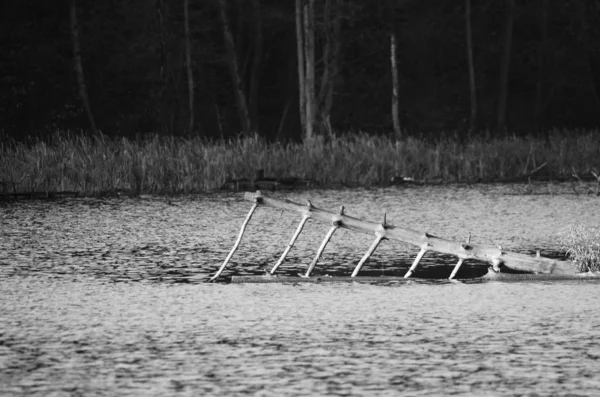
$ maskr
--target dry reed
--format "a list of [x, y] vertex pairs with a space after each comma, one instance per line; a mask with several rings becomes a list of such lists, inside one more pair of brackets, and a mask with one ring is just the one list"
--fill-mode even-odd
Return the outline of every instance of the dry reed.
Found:
[[138, 139], [114, 138], [67, 134], [57, 134], [47, 140], [27, 144], [12, 142], [0, 144], [0, 181], [17, 182], [19, 191], [75, 191], [88, 195], [111, 191], [126, 190], [141, 193], [177, 193], [208, 192], [216, 190], [229, 178], [253, 178], [256, 169], [263, 169], [267, 176], [278, 178], [291, 177], [310, 179], [324, 186], [337, 185], [356, 186], [387, 185], [394, 177], [410, 177], [418, 180], [452, 182], [490, 181], [521, 176], [547, 161], [544, 171], [553, 177], [568, 176], [575, 171], [584, 174], [595, 168], [600, 170], [600, 135], [597, 131], [581, 132], [554, 131], [545, 139], [513, 137], [488, 139], [476, 137], [466, 142], [450, 137], [433, 139], [409, 137], [396, 141], [384, 136], [375, 136], [362, 133], [351, 133], [331, 139], [289, 144], [269, 143], [259, 138], [245, 138], [217, 141], [209, 141], [198, 138], [182, 138], [154, 136]]
[[581, 225], [574, 225], [559, 234], [562, 248], [567, 254], [573, 262], [579, 272], [596, 271], [600, 271], [600, 227], [585, 227]]

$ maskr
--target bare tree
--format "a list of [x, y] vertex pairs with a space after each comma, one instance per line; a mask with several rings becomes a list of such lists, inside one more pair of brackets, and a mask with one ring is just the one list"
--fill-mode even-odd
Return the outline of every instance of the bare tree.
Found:
[[[296, 35], [298, 66], [299, 100], [300, 117], [305, 139], [311, 139], [318, 133], [332, 135], [330, 117], [333, 105], [333, 97], [335, 82], [339, 67], [341, 24], [341, 12], [343, 0], [335, 0], [335, 11], [332, 11], [332, 0], [326, 0], [324, 4], [324, 27], [318, 31], [322, 38], [323, 57], [316, 63], [316, 31], [315, 0], [296, 0]], [[323, 73], [317, 76], [316, 69], [317, 63], [324, 66], [318, 68]], [[316, 88], [317, 82], [319, 82], [319, 89], [318, 94]], [[317, 130], [317, 121], [319, 129]]]
[[77, 79], [79, 95], [88, 118], [93, 133], [98, 135], [98, 130], [93, 115], [88, 97], [81, 57], [81, 52], [79, 40], [79, 30], [77, 16], [77, 7], [76, 0], [70, 0], [70, 26], [72, 39], [74, 67]]
[[320, 120], [320, 133], [331, 136], [333, 133], [330, 118], [333, 105], [333, 95], [339, 66], [341, 23], [341, 14], [342, 0], [336, 0], [335, 10], [332, 10], [331, 4], [331, 0], [326, 0], [324, 10], [324, 26], [325, 42], [323, 52], [323, 71], [317, 103], [318, 120]]
[[309, 140], [314, 137], [314, 129], [316, 117], [315, 75], [315, 15], [314, 11], [315, 0], [308, 0], [303, 8], [304, 24], [304, 49], [305, 71], [305, 99], [306, 113], [305, 138]]
[[194, 129], [194, 89], [193, 68], [191, 56], [191, 44], [189, 22], [189, 0], [183, 0], [184, 12], [184, 21], [185, 43], [186, 67], [187, 72], [188, 88], [189, 119], [188, 130], [189, 133], [192, 133]]
[[258, 123], [259, 114], [258, 110], [259, 106], [259, 91], [261, 68], [261, 62], [263, 54], [262, 18], [260, 4], [259, 0], [252, 0], [254, 23], [253, 29], [254, 37], [253, 59], [252, 64], [248, 101], [250, 105], [250, 114], [252, 125], [252, 130], [256, 132], [259, 130], [259, 121]]
[[537, 66], [537, 72], [536, 93], [534, 105], [534, 116], [537, 129], [541, 128], [542, 123], [543, 103], [542, 105], [544, 86], [544, 64], [547, 44], [548, 32], [548, 0], [542, 0], [540, 7], [541, 7], [540, 30], [540, 43], [538, 47]]
[[476, 122], [477, 112], [476, 86], [475, 77], [475, 71], [473, 57], [472, 32], [471, 25], [471, 0], [465, 0], [465, 19], [466, 29], [467, 57], [469, 78], [470, 98], [470, 106], [469, 131], [474, 131]]
[[306, 86], [305, 77], [304, 42], [303, 15], [303, 9], [302, 0], [295, 0], [296, 37], [297, 51], [298, 80], [299, 96], [299, 109], [300, 119], [303, 136], [306, 136], [306, 103], [305, 88]]
[[391, 32], [390, 37], [390, 52], [391, 64], [392, 86], [392, 117], [394, 132], [396, 139], [400, 139], [402, 134], [401, 130], [398, 105], [399, 99], [399, 83], [397, 62], [396, 53], [396, 49], [397, 45], [396, 40], [396, 36], [395, 32]]
[[505, 35], [504, 49], [501, 63], [500, 80], [500, 90], [498, 102], [498, 113], [497, 128], [499, 132], [505, 131], [506, 125], [506, 110], [508, 94], [508, 90], [509, 72], [513, 25], [515, 1], [513, 0], [506, 0], [506, 12]]
[[163, 0], [156, 0], [155, 7], [156, 14], [158, 25], [159, 33], [160, 55], [160, 75], [161, 85], [158, 96], [159, 100], [161, 100], [167, 88], [168, 83], [167, 74], [167, 56], [165, 36], [164, 19], [163, 12], [164, 4]]
[[241, 76], [234, 42], [227, 13], [227, 9], [226, 0], [219, 0], [220, 19], [222, 23], [223, 33], [228, 60], [231, 77], [235, 94], [238, 113], [244, 134], [249, 136], [251, 132], [251, 125], [246, 98], [243, 87], [243, 82]]

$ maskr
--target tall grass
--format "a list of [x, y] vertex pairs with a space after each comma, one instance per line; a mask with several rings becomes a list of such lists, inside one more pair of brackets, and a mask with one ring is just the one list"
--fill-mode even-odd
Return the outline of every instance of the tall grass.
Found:
[[574, 225], [561, 233], [560, 237], [562, 248], [572, 260], [574, 264], [579, 272], [596, 271], [600, 271], [600, 227], [586, 227], [579, 225]]
[[515, 137], [486, 139], [480, 136], [464, 142], [449, 136], [435, 139], [407, 137], [398, 141], [381, 136], [374, 136], [363, 133], [353, 133], [331, 139], [289, 144], [269, 143], [259, 138], [245, 138], [212, 142], [197, 138], [152, 137], [134, 140], [122, 138], [114, 139], [103, 136], [93, 137], [81, 135], [58, 134], [45, 141], [38, 141], [32, 144], [6, 143], [0, 144], [0, 181], [18, 182], [18, 189], [22, 191], [77, 191], [87, 195], [108, 191], [125, 190], [148, 193], [175, 193], [208, 192], [219, 188], [227, 178], [253, 178], [256, 169], [264, 169], [266, 176], [312, 179], [324, 185], [341, 184], [352, 186], [385, 185], [395, 176], [411, 177], [420, 180], [436, 180], [448, 182], [487, 181], [520, 176], [547, 161], [545, 171], [554, 176], [572, 175], [573, 171], [584, 174], [595, 168], [600, 170], [600, 134], [596, 131], [574, 133], [555, 130], [546, 140]]

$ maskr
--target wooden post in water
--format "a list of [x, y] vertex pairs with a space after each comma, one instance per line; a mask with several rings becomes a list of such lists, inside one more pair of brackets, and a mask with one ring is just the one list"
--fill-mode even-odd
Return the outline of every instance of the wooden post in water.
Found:
[[215, 275], [207, 281], [213, 281], [218, 278], [226, 266], [237, 249], [241, 241], [247, 225], [251, 218], [254, 212], [262, 200], [260, 196], [260, 192], [257, 190], [257, 195], [254, 200], [254, 204], [245, 219], [240, 230], [238, 237], [233, 247], [229, 253], [221, 266]]
[[[475, 244], [455, 242], [432, 235], [401, 227], [386, 225], [385, 232], [385, 239], [403, 242], [417, 246], [426, 251], [432, 251], [452, 255], [464, 260], [468, 259], [481, 261], [493, 264], [495, 269], [500, 269], [501, 264], [511, 269], [535, 273], [570, 275], [577, 272], [576, 268], [571, 261], [560, 260], [511, 252], [492, 247]], [[284, 210], [306, 214], [312, 219], [330, 223], [335, 222], [338, 227], [372, 235], [381, 229], [381, 224], [352, 217], [345, 214], [328, 211], [312, 206], [308, 212], [306, 206], [286, 200], [278, 200], [267, 197], [258, 192], [256, 193], [246, 193], [244, 198], [258, 204]], [[334, 234], [330, 229], [330, 234]]]
[[[302, 219], [295, 232], [283, 253], [277, 263], [275, 264], [269, 274], [274, 274], [278, 268], [283, 262], [287, 256], [287, 255], [295, 243], [303, 228], [306, 222], [310, 217], [308, 214], [304, 214]], [[310, 209], [310, 201], [308, 205]]]
[[449, 277], [450, 280], [454, 278], [456, 274], [462, 265], [464, 261], [464, 259], [460, 258], [459, 259], [452, 272], [450, 276]]
[[[453, 279], [459, 270], [462, 265], [464, 261], [464, 259], [463, 258], [459, 258], [459, 260], [455, 266], [450, 276], [449, 275], [449, 279]], [[471, 235], [469, 232], [469, 235], [467, 239], [467, 244], [470, 244], [471, 239]]]
[[[329, 231], [325, 237], [318, 250], [306, 273], [303, 277], [309, 277], [311, 273], [316, 265], [324, 250], [326, 246], [332, 237], [334, 233], [341, 225], [340, 219], [334, 217], [332, 221], [332, 226]], [[338, 214], [343, 215], [344, 211], [344, 207], [342, 205]]]
[[373, 243], [372, 244], [369, 249], [361, 259], [355, 268], [351, 276], [352, 277], [356, 277], [358, 273], [361, 269], [362, 267], [374, 252], [380, 243], [384, 238], [383, 236], [377, 236]]
[[384, 214], [383, 222], [375, 233], [376, 237], [374, 241], [368, 250], [365, 254], [361, 259], [355, 268], [351, 276], [352, 277], [356, 277], [358, 273], [366, 262], [374, 252], [379, 245], [381, 241], [385, 239], [385, 232], [387, 225], [386, 214]]
[[422, 258], [427, 251], [427, 247], [423, 247], [418, 254], [413, 263], [406, 274], [405, 273], [404, 278], [409, 278], [413, 273]]

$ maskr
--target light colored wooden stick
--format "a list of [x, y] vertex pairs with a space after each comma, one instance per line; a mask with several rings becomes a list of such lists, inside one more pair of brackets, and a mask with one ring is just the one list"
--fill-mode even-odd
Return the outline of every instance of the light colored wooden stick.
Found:
[[334, 233], [339, 227], [339, 225], [335, 224], [334, 224], [329, 231], [320, 246], [317, 252], [306, 273], [303, 277], [310, 277], [310, 275], [316, 265], [324, 250]]
[[275, 264], [269, 274], [274, 274], [278, 268], [284, 261], [289, 252], [295, 243], [296, 240], [300, 234], [306, 222], [310, 217], [310, 213], [305, 213], [302, 218], [295, 232], [283, 253], [276, 264]]
[[420, 261], [424, 255], [427, 251], [427, 249], [426, 248], [422, 248], [411, 266], [408, 271], [404, 276], [404, 278], [409, 278], [413, 273]]
[[[225, 268], [228, 263], [237, 249], [241, 241], [247, 225], [251, 218], [254, 212], [260, 203], [260, 198], [256, 196], [255, 202], [245, 219], [240, 230], [238, 237], [233, 247], [229, 253], [221, 266], [215, 275], [207, 281], [213, 281], [220, 276], [220, 275]], [[256, 193], [260, 194], [259, 192]]]
[[374, 252], [380, 243], [384, 238], [383, 236], [379, 235], [378, 235], [372, 244], [369, 249], [361, 259], [355, 268], [351, 276], [352, 277], [356, 277], [358, 273], [361, 269], [364, 264]]

